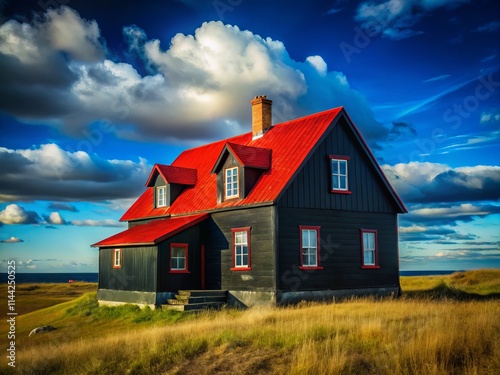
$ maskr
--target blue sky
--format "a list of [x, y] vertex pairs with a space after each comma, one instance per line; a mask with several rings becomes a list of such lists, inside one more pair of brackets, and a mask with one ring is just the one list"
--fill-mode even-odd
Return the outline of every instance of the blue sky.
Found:
[[0, 268], [10, 259], [17, 259], [18, 272], [97, 272], [97, 250], [89, 245], [126, 228], [118, 219], [143, 190], [153, 163], [169, 164], [186, 148], [249, 131], [250, 99], [263, 93], [273, 100], [274, 123], [343, 105], [361, 131], [410, 213], [400, 216], [400, 258], [402, 270], [469, 269], [500, 266], [500, 10], [495, 1], [432, 0], [324, 1], [303, 2], [230, 0], [205, 1], [101, 1], [55, 0], [51, 1], [0, 1]]

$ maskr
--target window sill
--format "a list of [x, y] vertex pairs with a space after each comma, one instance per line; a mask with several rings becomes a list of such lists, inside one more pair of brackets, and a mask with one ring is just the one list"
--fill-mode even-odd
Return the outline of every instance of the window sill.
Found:
[[366, 266], [361, 266], [362, 269], [378, 269], [381, 267], [377, 265], [368, 265]]
[[320, 266], [300, 266], [299, 269], [302, 270], [323, 270], [324, 268]]
[[170, 270], [169, 273], [172, 274], [190, 274], [191, 272], [187, 270]]
[[330, 193], [341, 194], [351, 195], [352, 193], [352, 191], [342, 190], [330, 190]]
[[249, 271], [253, 269], [250, 267], [234, 267], [229, 270], [234, 271]]
[[113, 269], [121, 269], [121, 266], [113, 266]]

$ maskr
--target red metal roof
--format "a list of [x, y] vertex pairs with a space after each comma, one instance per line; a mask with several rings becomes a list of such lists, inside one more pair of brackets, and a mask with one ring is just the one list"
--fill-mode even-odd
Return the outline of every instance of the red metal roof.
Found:
[[185, 168], [177, 166], [171, 166], [159, 164], [155, 164], [146, 183], [147, 187], [153, 186], [156, 178], [159, 173], [166, 182], [172, 184], [191, 185], [195, 185], [197, 180], [197, 173], [196, 169]]
[[263, 169], [269, 169], [271, 160], [271, 149], [262, 148], [242, 145], [240, 144], [228, 142], [227, 145], [228, 149], [230, 149], [244, 167], [249, 167]]
[[[345, 115], [372, 161], [378, 168], [379, 174], [403, 212], [407, 212], [405, 207], [389, 183], [354, 125], [347, 115], [343, 107], [336, 108], [276, 125], [271, 128], [260, 138], [253, 140], [251, 132], [227, 139], [184, 151], [179, 156], [172, 164], [173, 167], [181, 167], [197, 171], [197, 180], [195, 186], [188, 186], [169, 207], [153, 208], [153, 188], [148, 188], [126, 212], [120, 220], [124, 221], [135, 220], [143, 218], [192, 214], [223, 208], [237, 207], [255, 204], [274, 202], [303, 164], [313, 148], [317, 145], [329, 126], [339, 117]], [[263, 173], [249, 194], [244, 198], [217, 203], [216, 176], [212, 171], [225, 147], [231, 150], [240, 160], [242, 164], [265, 166], [267, 152], [272, 153], [271, 167]]]
[[210, 214], [200, 214], [198, 215], [186, 216], [173, 218], [159, 219], [153, 221], [145, 224], [135, 226], [92, 245], [93, 247], [111, 247], [137, 245], [153, 245], [165, 240], [186, 229], [208, 218]]

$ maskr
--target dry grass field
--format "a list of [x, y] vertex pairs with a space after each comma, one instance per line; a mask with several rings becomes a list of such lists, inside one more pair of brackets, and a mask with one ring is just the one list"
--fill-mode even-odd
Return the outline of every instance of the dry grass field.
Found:
[[[500, 372], [500, 293], [500, 270], [481, 270], [436, 277], [403, 277], [401, 281], [404, 294], [400, 299], [378, 299], [366, 298], [350, 299], [335, 303], [305, 303], [294, 307], [212, 311], [195, 314], [162, 311], [140, 310], [134, 306], [98, 308], [94, 293], [88, 293], [73, 300], [18, 316], [16, 344], [17, 348], [16, 373], [29, 374], [325, 374], [495, 374]], [[28, 337], [29, 331], [35, 326], [52, 324], [56, 331]], [[0, 373], [10, 373], [5, 360], [0, 365]], [[0, 335], [6, 338], [6, 328], [2, 325]], [[30, 298], [44, 298], [39, 292]]]

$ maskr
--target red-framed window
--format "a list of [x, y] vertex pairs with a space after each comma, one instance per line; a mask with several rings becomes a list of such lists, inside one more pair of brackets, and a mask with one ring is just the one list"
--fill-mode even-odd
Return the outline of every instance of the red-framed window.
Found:
[[361, 260], [362, 268], [380, 268], [378, 261], [378, 235], [377, 230], [369, 229], [361, 229]]
[[348, 166], [350, 158], [349, 156], [333, 155], [329, 155], [330, 160], [331, 180], [331, 187], [330, 191], [333, 193], [347, 194], [351, 194], [351, 191], [349, 189], [349, 181]]
[[170, 273], [189, 273], [188, 266], [188, 244], [184, 243], [170, 243]]
[[233, 271], [246, 271], [251, 270], [251, 227], [245, 227], [241, 228], [232, 228], [232, 244], [233, 266], [231, 269]]
[[320, 226], [299, 226], [300, 246], [300, 269], [309, 270], [319, 270], [323, 269], [320, 264]]
[[121, 268], [122, 264], [122, 249], [114, 249], [112, 253], [113, 258], [112, 260], [113, 268]]

